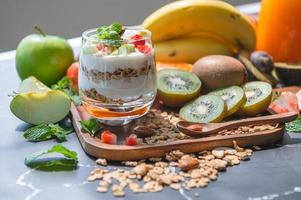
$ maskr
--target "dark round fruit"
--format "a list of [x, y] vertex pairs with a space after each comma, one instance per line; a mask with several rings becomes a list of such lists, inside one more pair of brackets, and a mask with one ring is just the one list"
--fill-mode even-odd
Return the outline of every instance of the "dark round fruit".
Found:
[[227, 112], [227, 107], [224, 101], [221, 97], [215, 95], [211, 95], [210, 94], [202, 96], [198, 97], [195, 101], [190, 102], [183, 107], [181, 108], [179, 113], [180, 117], [188, 121], [195, 122], [201, 122], [205, 123], [212, 122], [220, 122], [224, 117]]
[[215, 90], [209, 93], [210, 94], [219, 96], [226, 102], [227, 106], [227, 112], [226, 116], [228, 116], [236, 112], [246, 101], [246, 97], [244, 91], [241, 87], [237, 86], [232, 86], [224, 88], [216, 90]]
[[174, 69], [162, 69], [157, 74], [157, 86], [158, 90], [157, 95], [159, 102], [167, 106], [176, 107], [184, 105], [187, 102], [197, 97], [199, 94], [201, 86], [201, 82], [198, 77], [194, 74], [190, 72], [182, 70]]
[[267, 52], [263, 51], [254, 51], [250, 56], [250, 60], [255, 67], [259, 70], [264, 73], [266, 73], [270, 74], [274, 68], [273, 59]]

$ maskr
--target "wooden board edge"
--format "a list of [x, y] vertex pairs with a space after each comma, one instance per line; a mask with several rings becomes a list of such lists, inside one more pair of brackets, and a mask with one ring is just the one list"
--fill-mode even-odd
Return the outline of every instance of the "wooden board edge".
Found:
[[213, 149], [213, 148], [222, 146], [233, 147], [233, 140], [235, 140], [239, 145], [243, 147], [247, 147], [257, 145], [271, 144], [281, 139], [284, 133], [284, 126], [279, 127], [273, 130], [269, 130], [255, 133], [251, 134], [246, 134], [234, 136], [233, 135], [227, 136], [221, 136], [192, 139], [177, 141], [163, 144], [153, 145], [130, 146], [122, 145], [113, 145], [103, 144], [97, 139], [85, 133], [82, 133], [80, 129], [79, 130], [80, 125], [79, 121], [81, 118], [79, 113], [76, 107], [73, 104], [71, 109], [72, 113], [72, 120], [75, 130], [77, 136], [85, 152], [90, 155], [99, 158], [105, 158], [109, 160], [119, 161], [132, 160], [137, 160], [144, 159], [152, 157], [159, 157], [164, 156], [167, 152], [178, 149], [186, 153], [200, 152], [200, 151]]

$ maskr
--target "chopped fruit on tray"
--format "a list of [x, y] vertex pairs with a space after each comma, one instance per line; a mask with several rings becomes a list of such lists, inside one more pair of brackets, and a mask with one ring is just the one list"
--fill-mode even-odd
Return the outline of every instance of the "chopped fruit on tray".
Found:
[[108, 130], [106, 130], [102, 132], [100, 136], [101, 142], [107, 144], [117, 144], [117, 136], [115, 134]]
[[160, 102], [165, 105], [172, 107], [176, 107], [184, 105], [187, 102], [199, 96], [201, 86], [201, 82], [198, 77], [194, 74], [183, 70], [173, 69], [163, 69], [158, 72], [157, 77], [157, 85], [158, 89], [157, 96]]
[[71, 80], [72, 84], [72, 89], [75, 91], [79, 90], [78, 89], [78, 70], [79, 64], [78, 62], [74, 62], [68, 69], [66, 73], [66, 76]]
[[298, 105], [298, 109], [301, 114], [301, 90], [299, 90], [296, 94], [297, 101]]
[[133, 134], [129, 135], [125, 140], [125, 144], [131, 146], [133, 146], [138, 145], [139, 141], [138, 143], [137, 135]]
[[243, 88], [245, 92], [247, 99], [246, 103], [243, 105], [237, 113], [240, 116], [254, 116], [263, 112], [267, 111], [267, 109], [271, 101], [272, 95], [272, 86], [268, 83], [260, 81], [252, 81], [254, 82], [249, 82], [244, 85]]
[[269, 111], [273, 113], [284, 113], [293, 111], [298, 112], [299, 112], [298, 105], [298, 95], [294, 93], [290, 92], [282, 92], [280, 96], [269, 105]]

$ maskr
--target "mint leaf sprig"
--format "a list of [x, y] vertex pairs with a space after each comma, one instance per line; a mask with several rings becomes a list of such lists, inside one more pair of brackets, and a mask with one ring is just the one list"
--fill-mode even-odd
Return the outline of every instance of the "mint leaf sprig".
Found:
[[69, 134], [74, 130], [72, 129], [65, 129], [61, 127], [57, 124], [41, 124], [30, 128], [25, 131], [23, 135], [26, 140], [33, 142], [37, 142], [44, 141], [54, 138], [59, 142], [63, 142], [67, 140], [66, 137]]
[[[26, 157], [24, 163], [27, 166], [38, 170], [47, 171], [64, 171], [73, 170], [77, 168], [78, 159], [76, 151], [72, 151], [63, 146], [58, 144], [47, 150], [44, 150], [36, 152]], [[55, 153], [57, 153], [63, 156], [64, 157], [58, 156], [51, 156]]]
[[122, 25], [120, 23], [116, 22], [108, 26], [105, 25], [97, 29], [97, 34], [99, 39], [103, 40], [106, 45], [115, 47], [117, 48], [121, 46], [121, 35], [123, 31], [122, 29]]
[[103, 127], [100, 123], [98, 123], [96, 119], [92, 118], [88, 120], [81, 120], [80, 123], [83, 130], [83, 131], [88, 133], [92, 136], [95, 137], [96, 135]]
[[81, 105], [81, 100], [77, 92], [73, 91], [70, 86], [72, 84], [70, 79], [66, 76], [65, 76], [55, 84], [51, 86], [51, 89], [56, 90], [60, 90], [67, 94], [72, 101], [76, 106]]

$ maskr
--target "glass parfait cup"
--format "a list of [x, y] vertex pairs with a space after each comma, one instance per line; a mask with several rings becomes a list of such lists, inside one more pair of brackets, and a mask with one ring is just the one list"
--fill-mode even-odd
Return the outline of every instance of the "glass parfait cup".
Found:
[[152, 44], [150, 31], [138, 26], [124, 27], [123, 33], [120, 41], [113, 41], [118, 42], [122, 45], [117, 48], [108, 45], [108, 40], [99, 39], [97, 35], [97, 29], [86, 30], [82, 35], [82, 44], [79, 59], [79, 92], [84, 106], [88, 113], [102, 122], [109, 125], [123, 125], [128, 123], [133, 119], [138, 118], [146, 114], [149, 110], [155, 98], [157, 89], [156, 84], [156, 72], [154, 54], [154, 50]]

